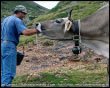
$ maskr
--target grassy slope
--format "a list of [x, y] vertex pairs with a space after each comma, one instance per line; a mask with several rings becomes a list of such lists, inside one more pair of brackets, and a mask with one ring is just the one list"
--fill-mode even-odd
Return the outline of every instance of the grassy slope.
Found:
[[[82, 1], [78, 2], [78, 4], [73, 6], [72, 6], [60, 8], [63, 7], [59, 5], [63, 5], [59, 3], [58, 6], [59, 7], [54, 8], [49, 12], [47, 14], [43, 15], [38, 18], [34, 19], [33, 22], [44, 21], [51, 20], [62, 17], [67, 17], [67, 11], [71, 8], [73, 8], [72, 17], [74, 20], [81, 19], [86, 17], [93, 13], [103, 5], [99, 4], [103, 2], [101, 1]], [[71, 3], [70, 2], [69, 0], [67, 4]], [[63, 3], [64, 5], [66, 4], [64, 3]]]
[[[40, 76], [38, 76], [30, 77], [29, 74], [27, 74], [20, 76], [16, 77], [13, 81], [13, 84], [17, 84], [15, 85], [20, 87], [21, 86], [21, 87], [24, 86], [26, 87], [26, 85], [22, 85], [23, 84], [27, 84], [27, 86], [29, 86], [28, 84], [31, 84], [31, 88], [32, 86], [37, 87], [45, 86], [60, 87], [67, 87], [71, 86], [72, 87], [76, 87], [74, 86], [78, 87], [79, 86], [74, 84], [80, 84], [79, 87], [87, 86], [82, 84], [104, 84], [105, 84], [107, 73], [105, 72], [98, 72], [100, 73], [96, 72], [98, 73], [92, 72], [81, 72], [77, 70], [73, 70], [69, 69], [68, 70], [67, 72], [67, 68], [65, 72], [61, 72], [60, 70], [55, 72], [44, 72], [40, 73]], [[43, 85], [44, 83], [46, 85]], [[90, 85], [91, 88], [92, 85]], [[40, 85], [41, 83], [42, 85]], [[95, 85], [97, 86], [99, 85]], [[101, 85], [100, 86], [101, 88]]]
[[[35, 2], [31, 1], [1, 1], [1, 17], [4, 17], [6, 14], [6, 16], [14, 14], [13, 13], [14, 9], [16, 5], [23, 5], [27, 8], [28, 12], [28, 16], [36, 16], [46, 13], [44, 12], [49, 10], [45, 8], [36, 4]], [[46, 11], [41, 11], [44, 10]], [[36, 11], [36, 9], [37, 9], [37, 10]]]

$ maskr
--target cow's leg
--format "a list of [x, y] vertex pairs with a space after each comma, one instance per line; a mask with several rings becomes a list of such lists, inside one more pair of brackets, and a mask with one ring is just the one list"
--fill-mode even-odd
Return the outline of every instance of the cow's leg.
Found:
[[109, 87], [109, 57], [107, 60], [107, 69], [108, 75], [106, 85], [106, 87]]

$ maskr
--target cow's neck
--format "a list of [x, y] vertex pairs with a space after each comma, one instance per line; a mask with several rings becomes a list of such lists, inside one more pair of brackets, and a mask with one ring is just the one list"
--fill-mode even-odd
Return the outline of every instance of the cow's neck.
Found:
[[[82, 37], [82, 39], [84, 39], [95, 40], [93, 39], [102, 41], [107, 42], [108, 42], [107, 35], [107, 34], [103, 32], [103, 29], [101, 32], [101, 26], [98, 27], [97, 23], [94, 22], [100, 22], [98, 21], [93, 20], [95, 21], [90, 20], [92, 21], [88, 20], [81, 20], [80, 23], [80, 33]], [[103, 27], [102, 26], [102, 28], [103, 28]]]
[[[92, 49], [97, 53], [101, 55], [103, 55], [109, 58], [109, 31], [107, 35], [107, 30], [106, 33], [104, 30], [103, 32], [104, 29], [101, 30], [102, 27], [103, 29], [103, 27], [102, 23], [101, 23], [100, 16], [98, 19], [97, 16], [94, 16], [97, 14], [94, 14], [84, 19], [80, 20], [80, 32], [82, 43], [83, 44], [86, 46], [87, 46]], [[99, 22], [100, 22], [100, 23], [96, 23]], [[100, 24], [102, 25], [99, 25]]]
[[97, 12], [83, 19], [81, 19], [79, 25], [80, 23], [80, 33], [82, 37], [82, 39], [97, 40], [105, 42], [109, 42], [109, 18], [108, 20], [109, 15], [108, 17], [109, 13], [107, 7], [101, 9], [97, 11], [95, 11]]

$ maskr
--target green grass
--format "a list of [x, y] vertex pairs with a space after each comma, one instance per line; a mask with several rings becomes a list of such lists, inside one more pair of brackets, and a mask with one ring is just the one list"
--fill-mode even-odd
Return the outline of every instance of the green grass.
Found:
[[20, 40], [18, 46], [18, 47], [29, 44], [29, 43], [34, 44], [34, 39], [35, 41], [37, 37], [38, 42], [40, 40], [43, 40], [43, 38], [41, 38], [38, 36], [37, 35], [37, 34], [34, 35], [30, 36], [26, 36], [22, 35], [20, 36]]
[[[21, 1], [3, 1], [1, 2], [1, 17], [5, 17], [10, 15], [12, 15], [15, 7], [15, 6], [17, 6], [17, 5], [22, 5], [26, 7], [27, 11], [29, 12], [27, 13], [29, 17], [32, 17], [32, 16], [38, 16], [47, 12], [47, 11], [50, 11], [44, 7], [37, 5], [35, 2], [32, 1], [22, 1], [22, 2]], [[44, 11], [44, 10], [46, 10]], [[46, 11], [46, 12], [45, 12]], [[6, 15], [6, 16], [5, 16]]]
[[[28, 78], [29, 75], [28, 74], [21, 76], [16, 77], [13, 81], [13, 84], [16, 84], [22, 87], [23, 85], [20, 84], [27, 84], [28, 87], [28, 84], [36, 84], [32, 86], [37, 87], [41, 87], [44, 85], [42, 84], [46, 84], [43, 86], [61, 87], [70, 87], [68, 86], [73, 87], [77, 86], [75, 87], [77, 87], [79, 86], [77, 85], [74, 84], [105, 84], [106, 80], [103, 80], [106, 78], [107, 74], [107, 73], [104, 72], [100, 73], [92, 73], [94, 72], [90, 73], [86, 72], [82, 72], [75, 70], [67, 73], [65, 73], [67, 72], [63, 73], [56, 71], [58, 72], [50, 72], [50, 73], [48, 72], [44, 73], [40, 73], [40, 77], [36, 77]], [[79, 85], [80, 86], [78, 87], [83, 87], [85, 85]], [[42, 85], [40, 85], [41, 83]], [[54, 85], [51, 85], [52, 84]], [[71, 85], [68, 85], [69, 84]]]
[[18, 46], [18, 47], [28, 44], [29, 42], [33, 42], [34, 39], [35, 41], [36, 35], [30, 36], [26, 36], [22, 35], [20, 36], [20, 40]]
[[54, 44], [52, 41], [48, 40], [47, 40], [42, 44], [45, 46], [53, 46]]
[[26, 62], [30, 62], [30, 60], [26, 60]]
[[47, 13], [43, 15], [41, 15], [37, 18], [36, 18], [31, 22], [27, 24], [30, 28], [31, 27], [33, 23], [45, 21], [53, 20], [59, 18], [67, 17], [68, 15], [68, 13], [67, 13], [69, 9], [73, 8], [72, 17], [74, 20], [82, 19], [94, 13], [98, 9], [103, 5], [101, 3], [104, 1], [82, 1], [78, 2], [78, 4], [77, 5], [65, 7], [67, 5], [72, 2], [70, 1], [63, 1], [65, 2], [61, 2], [54, 8]]
[[100, 8], [102, 5], [100, 4], [104, 1], [81, 1], [76, 5], [62, 8], [62, 6], [66, 5], [67, 3], [67, 5], [72, 2], [68, 1], [65, 1], [65, 2], [60, 3], [54, 8], [47, 13], [47, 14], [39, 16], [40, 17], [36, 18], [32, 21], [33, 23], [38, 22], [46, 21], [51, 20], [55, 20], [53, 19], [66, 17], [69, 15], [67, 13], [70, 8], [73, 8], [72, 17], [75, 21], [76, 20], [84, 18], [90, 15], [95, 12], [96, 12], [96, 10]]
[[[58, 5], [49, 11], [48, 13], [52, 13], [55, 12], [62, 8], [63, 9], [65, 7], [65, 5], [69, 5], [71, 3], [71, 1], [63, 1], [63, 2], [59, 2]], [[63, 7], [63, 8], [62, 7]]]

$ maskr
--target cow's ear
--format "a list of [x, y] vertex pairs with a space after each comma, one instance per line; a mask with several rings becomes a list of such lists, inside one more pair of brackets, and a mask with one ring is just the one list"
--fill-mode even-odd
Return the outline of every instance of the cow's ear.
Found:
[[64, 33], [70, 30], [70, 29], [72, 25], [72, 23], [69, 19], [66, 23], [65, 21], [65, 26]]

